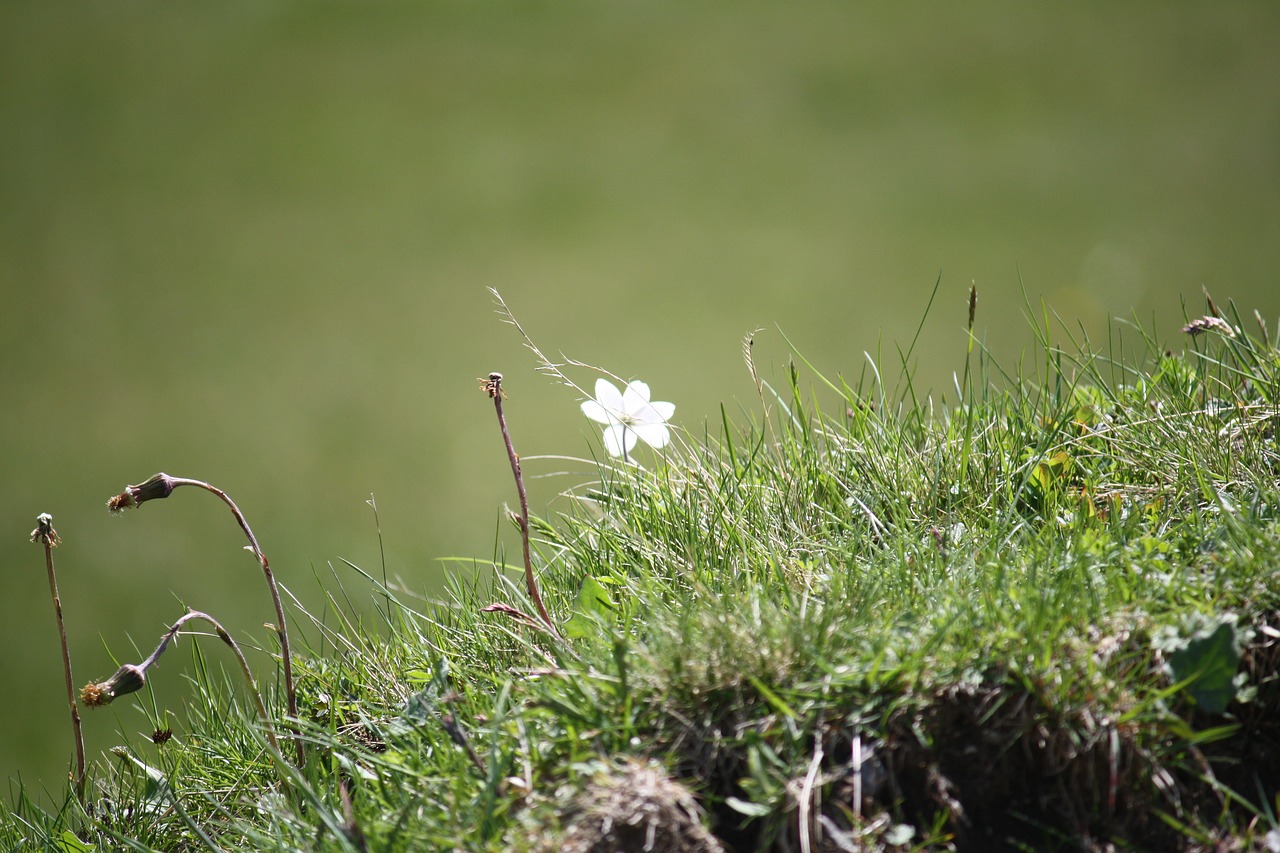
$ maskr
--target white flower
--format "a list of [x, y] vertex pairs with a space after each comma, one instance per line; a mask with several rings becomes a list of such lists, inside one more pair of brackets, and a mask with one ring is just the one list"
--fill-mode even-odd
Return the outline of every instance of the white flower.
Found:
[[670, 441], [670, 430], [666, 423], [674, 414], [675, 404], [668, 402], [650, 402], [650, 388], [642, 381], [631, 381], [621, 393], [616, 386], [604, 378], [599, 378], [595, 387], [595, 399], [584, 401], [581, 405], [584, 414], [592, 420], [605, 424], [604, 445], [609, 455], [627, 457], [640, 438], [656, 449], [664, 446]]

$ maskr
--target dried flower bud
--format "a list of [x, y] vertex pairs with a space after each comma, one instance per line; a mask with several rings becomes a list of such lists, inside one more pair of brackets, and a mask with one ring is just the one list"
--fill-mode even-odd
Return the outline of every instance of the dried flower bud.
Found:
[[124, 492], [110, 499], [107, 503], [109, 510], [115, 514], [129, 508], [136, 507], [149, 500], [166, 498], [170, 495], [177, 484], [173, 478], [164, 473], [158, 473], [139, 485], [129, 485]]
[[36, 543], [44, 544], [50, 547], [54, 547], [60, 543], [60, 538], [52, 526], [52, 515], [48, 513], [42, 513], [37, 518], [38, 526], [31, 532], [31, 540]]
[[142, 667], [130, 663], [121, 666], [111, 678], [104, 682], [87, 684], [81, 691], [81, 700], [87, 707], [95, 707], [108, 704], [118, 697], [140, 690], [145, 684], [145, 673]]

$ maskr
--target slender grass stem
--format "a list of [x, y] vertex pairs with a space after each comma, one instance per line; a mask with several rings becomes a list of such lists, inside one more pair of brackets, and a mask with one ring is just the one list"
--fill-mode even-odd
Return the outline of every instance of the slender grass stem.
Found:
[[385, 549], [378, 510], [375, 497], [371, 492], [370, 499], [366, 502], [373, 510], [376, 531], [378, 540], [380, 561], [382, 572], [382, 586], [387, 612], [391, 612], [391, 600], [389, 590]]
[[32, 533], [32, 540], [44, 545], [47, 571], [61, 645], [62, 658], [76, 754], [76, 767], [73, 779], [78, 803], [84, 807], [86, 772], [85, 750], [80, 717], [75, 697], [75, 690], [64, 619], [56, 577], [53, 549], [61, 540], [52, 526], [52, 514], [43, 513], [37, 517], [38, 526]]
[[338, 791], [344, 817], [346, 838], [357, 850], [363, 853], [369, 849], [367, 841], [356, 817], [346, 781], [340, 780], [338, 784]]
[[971, 287], [968, 304], [967, 347], [964, 365], [963, 376], [958, 404], [965, 415], [964, 440], [960, 458], [960, 471], [957, 484], [961, 490], [967, 489], [967, 478], [976, 414], [975, 400], [970, 387], [970, 373], [972, 357], [975, 341], [973, 330], [976, 316], [977, 299], [976, 284]]
[[520, 528], [527, 589], [542, 619], [554, 634], [559, 637], [558, 631], [543, 602], [532, 565], [528, 518], [529, 514], [527, 495], [523, 479], [519, 457], [514, 448], [503, 410], [502, 402], [505, 395], [501, 387], [502, 373], [492, 372], [482, 386], [494, 402], [497, 416], [515, 480], [520, 506], [520, 514], [517, 520]]

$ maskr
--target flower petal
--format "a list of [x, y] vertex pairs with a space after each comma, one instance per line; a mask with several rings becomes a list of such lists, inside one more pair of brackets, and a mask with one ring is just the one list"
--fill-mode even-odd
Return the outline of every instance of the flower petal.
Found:
[[665, 423], [666, 419], [654, 404], [649, 403], [646, 403], [634, 409], [628, 410], [628, 416], [631, 422], [636, 425], [643, 424], [661, 424]]
[[664, 421], [668, 421], [673, 417], [675, 409], [675, 404], [670, 402], [660, 401], [658, 402], [651, 402], [649, 405], [657, 414], [659, 418]]
[[589, 419], [606, 424], [615, 424], [619, 422], [619, 419], [613, 411], [607, 409], [595, 400], [587, 400], [582, 402], [581, 407], [583, 412]]
[[623, 400], [623, 395], [614, 384], [603, 378], [598, 378], [595, 385], [595, 400], [604, 408], [620, 414], [626, 411]]
[[630, 431], [655, 449], [664, 447], [670, 440], [670, 429], [663, 423], [645, 423], [633, 426]]
[[632, 414], [641, 408], [647, 405], [650, 399], [650, 390], [647, 384], [637, 379], [628, 383], [622, 395], [623, 410], [628, 414]]
[[637, 441], [637, 432], [618, 423], [605, 429], [603, 437], [605, 449], [612, 456], [625, 458], [634, 447]]

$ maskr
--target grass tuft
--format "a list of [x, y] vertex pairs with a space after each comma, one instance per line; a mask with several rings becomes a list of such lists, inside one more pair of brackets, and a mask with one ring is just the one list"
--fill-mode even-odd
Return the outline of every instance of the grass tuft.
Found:
[[[686, 427], [666, 449], [641, 461], [578, 460], [583, 485], [567, 490], [552, 520], [520, 514], [521, 560], [455, 563], [438, 601], [349, 563], [327, 579], [320, 613], [292, 602], [298, 639], [295, 730], [312, 758], [301, 767], [274, 760], [263, 750], [262, 722], [237, 686], [193, 649], [192, 697], [178, 734], [156, 745], [144, 738], [89, 773], [94, 795], [80, 820], [36, 808], [19, 787], [4, 814], [0, 842], [132, 849], [407, 850], [756, 850], [1275, 849], [1280, 843], [1280, 619], [1278, 607], [1280, 356], [1261, 322], [1256, 336], [1228, 304], [1189, 322], [1178, 345], [1134, 324], [1116, 324], [1104, 349], [1047, 316], [1035, 325], [1037, 355], [1014, 371], [996, 364], [973, 334], [972, 293], [965, 362], [952, 394], [922, 395], [906, 366], [890, 386], [875, 364], [856, 382], [823, 375], [796, 350], [780, 382], [762, 374], [749, 337], [744, 349], [759, 401], [700, 433]], [[531, 344], [542, 370], [575, 390], [580, 362], [551, 363]], [[267, 684], [265, 706], [280, 715], [281, 692]], [[536, 589], [536, 617], [522, 611]]]

